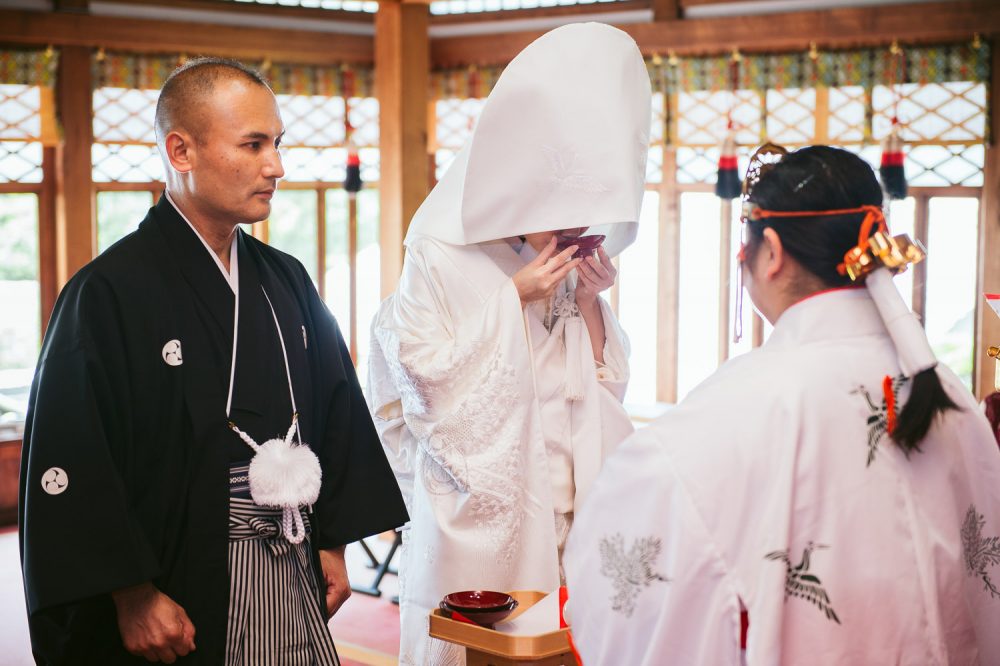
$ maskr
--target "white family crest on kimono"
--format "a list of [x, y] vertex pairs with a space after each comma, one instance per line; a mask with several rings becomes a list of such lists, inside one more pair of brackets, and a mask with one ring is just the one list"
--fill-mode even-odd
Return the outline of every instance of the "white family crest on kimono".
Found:
[[[570, 535], [565, 558], [569, 598], [565, 613], [584, 663], [662, 664], [885, 663], [1000, 663], [1000, 594], [1000, 457], [992, 431], [965, 385], [944, 366], [936, 370], [948, 395], [960, 408], [939, 415], [918, 450], [908, 454], [886, 436], [890, 409], [856, 389], [880, 385], [905, 405], [893, 343], [867, 290], [842, 290], [814, 296], [785, 310], [763, 347], [733, 359], [657, 421], [633, 434], [606, 463]], [[740, 651], [741, 609], [750, 616], [746, 653]], [[622, 557], [631, 543], [648, 557]], [[670, 580], [645, 584], [653, 573]]]
[[634, 240], [643, 193], [650, 104], [649, 77], [634, 41], [618, 29], [597, 24], [574, 24], [552, 31], [533, 43], [508, 65], [488, 99], [472, 137], [412, 219], [405, 241], [406, 255], [398, 289], [382, 305], [373, 323], [367, 401], [410, 511], [410, 528], [404, 531], [400, 564], [401, 664], [464, 664], [462, 651], [428, 638], [428, 616], [445, 594], [466, 589], [553, 591], [560, 583], [559, 551], [576, 507], [583, 501], [607, 454], [633, 430], [621, 402], [628, 379], [628, 340], [607, 304], [598, 299], [606, 335], [603, 367], [598, 368], [570, 278], [559, 286], [552, 300], [523, 305], [512, 277], [536, 255], [529, 243], [508, 243], [522, 234], [586, 227], [606, 237], [604, 248], [612, 256]]

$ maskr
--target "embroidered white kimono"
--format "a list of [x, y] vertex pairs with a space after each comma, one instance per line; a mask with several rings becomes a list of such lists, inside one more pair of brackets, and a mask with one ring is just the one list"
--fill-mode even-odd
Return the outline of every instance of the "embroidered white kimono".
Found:
[[[749, 625], [746, 664], [1000, 664], [1000, 454], [985, 419], [969, 392], [946, 367], [938, 366], [942, 384], [961, 409], [937, 420], [920, 448], [908, 457], [887, 435], [883, 377], [900, 375], [895, 350], [867, 290], [844, 290], [814, 296], [787, 309], [764, 347], [729, 362], [656, 423], [636, 433], [609, 459], [574, 526], [564, 557], [569, 589], [567, 616], [585, 665], [740, 664], [740, 608], [748, 610]], [[899, 406], [908, 398], [909, 385], [894, 380]]]
[[368, 397], [373, 417], [410, 509], [410, 529], [405, 532], [400, 563], [401, 664], [464, 664], [463, 649], [428, 638], [428, 616], [446, 593], [470, 589], [553, 591], [559, 584], [559, 529], [587, 493], [606, 455], [632, 431], [621, 403], [627, 381], [627, 341], [609, 308], [601, 301], [606, 338], [603, 367], [597, 368], [587, 329], [571, 300], [572, 280], [560, 287], [551, 304], [522, 304], [511, 277], [528, 262], [531, 251], [516, 252], [508, 240], [529, 233], [584, 227], [607, 237], [604, 246], [612, 256], [634, 240], [641, 202], [648, 142], [650, 98], [648, 73], [633, 39], [617, 29], [597, 24], [574, 24], [551, 31], [531, 44], [508, 65], [487, 101], [471, 139], [416, 214], [408, 230], [403, 271], [396, 292], [383, 303], [374, 321]]
[[[599, 381], [586, 327], [571, 327], [572, 343], [565, 340], [567, 330], [548, 336], [533, 308], [524, 312], [510, 277], [524, 262], [505, 241], [457, 248], [426, 239], [410, 246], [398, 291], [384, 302], [375, 321], [369, 391], [374, 420], [407, 500], [411, 519], [400, 559], [401, 664], [437, 664], [447, 645], [429, 646], [427, 616], [446, 593], [468, 589], [554, 589], [559, 586], [554, 494], [547, 447], [541, 415], [544, 410], [567, 427], [564, 441], [572, 457], [572, 467], [562, 486], [574, 490], [570, 508], [585, 495], [606, 454], [631, 432], [631, 424], [619, 401], [627, 381], [626, 339], [608, 307], [602, 304], [607, 335], [605, 381]], [[570, 401], [562, 394], [563, 378], [572, 364], [578, 366], [583, 386], [582, 400]], [[560, 388], [554, 395], [538, 395], [536, 383]], [[542, 349], [547, 360], [542, 368], [533, 363], [533, 351]], [[567, 349], [579, 350], [576, 359], [558, 353]]]

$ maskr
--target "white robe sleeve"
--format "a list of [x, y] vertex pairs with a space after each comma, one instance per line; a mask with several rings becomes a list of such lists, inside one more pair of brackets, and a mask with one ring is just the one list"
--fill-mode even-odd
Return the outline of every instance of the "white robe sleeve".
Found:
[[[392, 380], [392, 374], [376, 334], [377, 317], [372, 326], [366, 396], [374, 424], [408, 510], [412, 512], [413, 481], [416, 462], [411, 437], [405, 426], [401, 397]], [[383, 303], [383, 308], [391, 303], [391, 299]]]
[[605, 334], [605, 344], [603, 352], [604, 364], [597, 364], [597, 377], [599, 384], [611, 393], [619, 403], [623, 402], [630, 376], [629, 367], [630, 344], [627, 336], [610, 306], [604, 299], [599, 297], [598, 301], [600, 304], [604, 322]]
[[[469, 289], [446, 256], [429, 242], [410, 247], [396, 294], [384, 303], [373, 327], [373, 337], [379, 346], [384, 367], [398, 396], [397, 406], [374, 399], [372, 413], [387, 417], [380, 429], [386, 432], [389, 452], [408, 460], [411, 479], [416, 447], [432, 459], [460, 492], [469, 491], [468, 456], [487, 445], [492, 422], [504, 419], [497, 400], [488, 405], [481, 397], [516, 392], [511, 367], [505, 362], [504, 350], [512, 345], [527, 346], [519, 297], [512, 281], [506, 278], [481, 300], [476, 308], [462, 308], [454, 313], [448, 304], [449, 291]], [[437, 253], [433, 261], [425, 261], [425, 253]], [[403, 424], [412, 436], [407, 438]], [[411, 450], [401, 451], [407, 444]]]
[[663, 664], [740, 664], [740, 603], [731, 578], [703, 522], [659, 442], [640, 432], [624, 443], [606, 465], [574, 524], [564, 558], [569, 597], [565, 615], [584, 665], [620, 664], [657, 666]]

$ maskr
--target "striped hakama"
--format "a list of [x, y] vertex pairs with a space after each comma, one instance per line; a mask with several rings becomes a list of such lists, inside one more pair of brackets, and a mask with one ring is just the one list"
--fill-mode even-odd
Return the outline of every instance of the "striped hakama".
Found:
[[230, 496], [229, 538], [228, 555], [230, 586], [226, 656], [226, 666], [339, 666], [339, 660], [327, 624], [324, 593], [317, 584], [309, 538], [297, 545], [289, 543], [281, 534], [282, 510], [261, 507], [235, 493]]

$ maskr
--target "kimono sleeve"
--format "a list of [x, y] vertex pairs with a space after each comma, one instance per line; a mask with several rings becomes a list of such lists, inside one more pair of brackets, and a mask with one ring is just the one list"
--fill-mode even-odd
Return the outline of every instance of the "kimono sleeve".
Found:
[[118, 319], [120, 314], [111, 288], [103, 278], [91, 274], [78, 277], [68, 285], [53, 315], [32, 388], [25, 430], [20, 479], [20, 524], [22, 565], [29, 613], [107, 593], [117, 589], [149, 581], [160, 574], [160, 566], [141, 525], [132, 512], [123, 471], [131, 443], [130, 423], [132, 414], [126, 356], [127, 342]]
[[598, 298], [604, 322], [606, 342], [603, 352], [604, 364], [597, 367], [597, 381], [619, 401], [623, 403], [630, 376], [629, 364], [630, 344], [628, 337], [610, 306], [603, 298]]
[[564, 558], [569, 600], [565, 611], [575, 644], [585, 666], [616, 663], [653, 666], [663, 664], [739, 664], [739, 600], [725, 568], [692, 501], [674, 473], [659, 443], [641, 431], [625, 442], [608, 461], [574, 523]]
[[[323, 480], [316, 508], [317, 531], [315, 541], [320, 549], [337, 547], [377, 533], [398, 528], [407, 522], [408, 517], [399, 488], [383, 451], [360, 386], [349, 351], [336, 323], [314, 290], [310, 290], [311, 306], [328, 352], [336, 356], [333, 364], [344, 377], [334, 385], [327, 412], [328, 416], [319, 457], [323, 471]], [[323, 363], [324, 368], [332, 364]]]
[[[429, 243], [410, 248], [398, 289], [381, 310], [372, 331], [384, 362], [381, 372], [390, 374], [390, 382], [373, 382], [372, 404], [373, 412], [402, 418], [412, 437], [400, 443], [421, 449], [449, 478], [454, 487], [465, 493], [469, 487], [467, 459], [475, 452], [487, 452], [499, 445], [493, 437], [502, 420], [512, 416], [500, 410], [501, 398], [518, 391], [512, 360], [525, 356], [527, 346], [523, 315], [517, 289], [508, 277], [480, 296], [463, 300], [476, 306], [450, 307], [449, 296], [457, 292], [468, 296], [469, 284], [476, 276], [462, 275], [442, 251]], [[393, 451], [393, 455], [413, 462], [417, 451]]]

